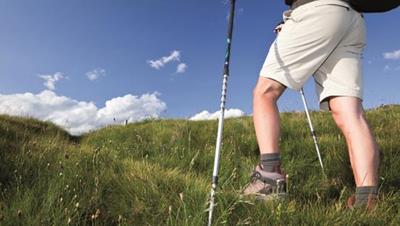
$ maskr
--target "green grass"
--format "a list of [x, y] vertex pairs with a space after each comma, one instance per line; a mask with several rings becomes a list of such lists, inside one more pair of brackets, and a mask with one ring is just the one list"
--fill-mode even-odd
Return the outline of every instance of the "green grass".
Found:
[[[53, 124], [25, 118], [0, 116], [0, 225], [192, 225], [205, 225], [207, 220], [206, 212], [210, 189], [217, 127], [217, 121], [150, 120], [125, 126], [112, 126], [77, 137], [71, 136]], [[367, 112], [367, 116], [374, 131], [382, 154], [380, 173], [380, 203], [372, 213], [359, 210], [351, 211], [346, 208], [346, 199], [355, 189], [344, 139], [328, 113], [313, 112], [312, 117], [318, 136], [328, 179], [323, 179], [304, 113], [281, 113], [282, 130], [281, 143], [283, 166], [289, 176], [289, 196], [285, 201], [267, 203], [243, 199], [239, 195], [258, 159], [258, 149], [251, 117], [227, 119], [225, 124], [215, 216], [215, 225], [400, 225], [400, 106], [385, 106]]]

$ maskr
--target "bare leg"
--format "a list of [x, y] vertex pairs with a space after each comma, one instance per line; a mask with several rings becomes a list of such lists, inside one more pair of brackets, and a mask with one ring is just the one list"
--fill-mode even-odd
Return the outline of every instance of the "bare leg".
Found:
[[256, 132], [257, 139], [261, 154], [274, 153], [278, 153], [279, 149], [278, 145], [280, 133], [280, 128], [279, 111], [277, 105], [277, 101], [278, 99], [284, 91], [286, 87], [280, 83], [274, 80], [262, 77], [260, 77], [256, 86], [253, 93], [253, 120]]
[[[253, 93], [253, 120], [256, 132], [257, 139], [260, 150], [260, 164], [257, 165], [254, 170], [258, 176], [252, 176], [251, 181], [246, 187], [242, 193], [246, 195], [255, 195], [262, 199], [275, 198], [270, 194], [277, 193], [282, 193], [284, 186], [280, 186], [281, 182], [285, 180], [280, 168], [280, 155], [278, 147], [280, 132], [279, 113], [276, 102], [285, 89], [285, 86], [274, 80], [263, 77], [259, 77], [259, 79]], [[259, 178], [261, 177], [268, 178], [273, 181], [276, 181], [273, 183], [267, 183]]]
[[329, 102], [333, 117], [337, 125], [342, 131], [345, 137], [348, 147], [350, 159], [353, 170], [355, 180], [357, 187], [364, 186], [377, 186], [378, 175], [379, 155], [377, 144], [370, 128], [369, 127], [365, 117], [361, 102], [361, 100], [355, 97], [333, 97]]

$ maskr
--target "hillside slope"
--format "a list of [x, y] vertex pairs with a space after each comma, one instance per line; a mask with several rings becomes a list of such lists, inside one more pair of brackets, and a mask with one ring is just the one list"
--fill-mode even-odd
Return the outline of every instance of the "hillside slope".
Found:
[[[213, 164], [217, 121], [155, 120], [120, 126], [109, 127], [78, 137], [73, 137], [52, 124], [29, 119], [0, 116], [0, 225], [205, 225], [207, 217], [206, 210]], [[380, 171], [381, 181], [379, 207], [371, 213], [360, 211], [349, 211], [345, 205], [346, 199], [353, 191], [354, 185], [344, 139], [334, 124], [329, 113], [312, 112], [313, 121], [317, 132], [328, 179], [323, 180], [304, 113], [285, 113], [281, 115], [282, 127], [281, 145], [283, 165], [289, 176], [289, 196], [284, 202], [266, 203], [243, 199], [238, 195], [258, 159], [258, 150], [251, 118], [247, 117], [226, 120], [224, 134], [216, 212], [215, 225], [363, 225], [400, 224], [400, 106], [386, 106], [366, 112], [367, 116], [376, 135], [382, 155]]]

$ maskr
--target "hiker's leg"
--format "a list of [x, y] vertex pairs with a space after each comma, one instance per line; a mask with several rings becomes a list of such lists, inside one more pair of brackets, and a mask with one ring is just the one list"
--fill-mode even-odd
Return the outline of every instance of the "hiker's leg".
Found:
[[267, 78], [263, 77], [259, 77], [257, 84], [253, 92], [253, 120], [255, 128], [257, 139], [261, 154], [274, 153], [279, 153], [278, 143], [280, 134], [280, 126], [279, 113], [277, 105], [277, 101], [278, 99], [284, 91], [286, 87], [280, 83], [274, 80]]
[[349, 154], [357, 187], [366, 186], [377, 186], [379, 158], [379, 154], [376, 141], [366, 120], [360, 99], [355, 97], [334, 97], [329, 100], [329, 105], [332, 111], [332, 115], [337, 125], [342, 131], [346, 139], [349, 151]]
[[253, 117], [257, 138], [261, 154], [278, 152], [279, 126], [279, 114], [276, 102], [279, 97], [287, 87], [296, 90], [300, 90], [309, 77], [316, 71], [317, 71], [339, 44], [348, 31], [349, 24], [353, 21], [353, 13], [350, 13], [346, 3], [332, 4], [326, 4], [325, 1], [314, 1], [295, 9], [284, 13], [285, 22], [276, 39], [270, 47], [267, 57], [260, 72], [260, 77], [257, 85], [254, 91], [254, 101]]

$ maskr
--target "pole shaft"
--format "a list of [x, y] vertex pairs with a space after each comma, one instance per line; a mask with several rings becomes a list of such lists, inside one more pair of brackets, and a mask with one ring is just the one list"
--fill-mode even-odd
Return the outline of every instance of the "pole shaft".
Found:
[[320, 152], [319, 146], [317, 140], [316, 134], [313, 127], [310, 115], [308, 110], [308, 106], [306, 100], [303, 88], [302, 87], [300, 91], [302, 99], [306, 114], [308, 122], [311, 132], [318, 157], [320, 165], [321, 166], [323, 175], [325, 175], [324, 166], [322, 160], [322, 158]]
[[210, 194], [210, 202], [209, 211], [208, 226], [211, 226], [212, 224], [213, 211], [215, 206], [215, 198], [218, 182], [218, 174], [220, 158], [220, 154], [222, 145], [222, 140], [224, 121], [225, 106], [227, 91], [227, 85], [229, 74], [229, 69], [231, 46], [234, 19], [235, 3], [236, 0], [230, 0], [231, 5], [230, 8], [227, 37], [227, 46], [224, 64], [223, 71], [223, 77], [221, 98], [220, 111], [218, 127], [218, 131], [216, 143], [215, 155], [213, 171], [212, 180], [212, 186]]

